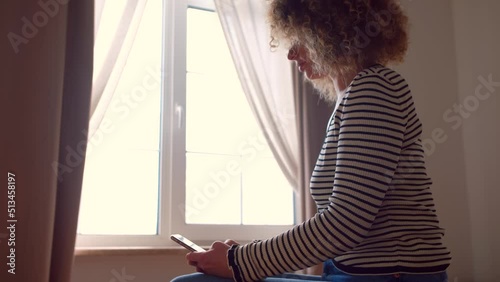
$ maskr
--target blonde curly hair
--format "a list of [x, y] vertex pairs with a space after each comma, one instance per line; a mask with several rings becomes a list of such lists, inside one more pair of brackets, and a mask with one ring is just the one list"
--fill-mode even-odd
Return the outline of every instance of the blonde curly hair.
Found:
[[[270, 45], [274, 49], [284, 42], [285, 48], [289, 48], [295, 45], [301, 45], [307, 48], [315, 72], [325, 74], [337, 76], [357, 71], [375, 64], [402, 63], [408, 47], [408, 19], [397, 0], [268, 0], [269, 4], [268, 16], [271, 32], [271, 40]], [[312, 81], [321, 92], [331, 92], [331, 84], [324, 81]]]

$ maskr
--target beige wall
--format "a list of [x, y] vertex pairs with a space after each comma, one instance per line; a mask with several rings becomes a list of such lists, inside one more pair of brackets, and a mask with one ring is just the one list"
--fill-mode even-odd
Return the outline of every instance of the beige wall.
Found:
[[[500, 214], [498, 206], [494, 203], [499, 199], [497, 169], [499, 164], [500, 124], [499, 99], [500, 87], [486, 99], [458, 126], [453, 108], [455, 104], [460, 104], [466, 99], [472, 106], [475, 89], [479, 83], [478, 76], [493, 75], [493, 80], [500, 81], [500, 40], [499, 35], [500, 19], [493, 14], [500, 11], [500, 0], [471, 0], [402, 0], [411, 18], [411, 46], [406, 63], [398, 67], [412, 87], [418, 112], [424, 124], [424, 134], [429, 172], [434, 182], [433, 189], [441, 222], [446, 231], [445, 239], [451, 250], [453, 257], [452, 266], [449, 270], [450, 282], [479, 281], [499, 281], [500, 276], [499, 263], [499, 243], [493, 240], [500, 237], [500, 224], [494, 217]], [[126, 274], [135, 276], [134, 281], [148, 282], [167, 281], [176, 275], [189, 271], [182, 256], [126, 256], [122, 257], [76, 257], [73, 274], [73, 282], [110, 282], [114, 277], [113, 270], [120, 272], [125, 267]], [[447, 112], [447, 119], [442, 117]]]
[[[411, 46], [406, 62], [400, 69], [405, 75], [412, 89], [417, 109], [424, 126], [423, 140], [427, 158], [428, 171], [433, 180], [433, 191], [441, 224], [445, 229], [445, 241], [452, 252], [453, 259], [452, 264], [448, 272], [451, 281], [473, 281], [470, 273], [471, 257], [471, 243], [469, 231], [470, 222], [467, 206], [467, 193], [465, 181], [465, 170], [464, 147], [461, 129], [453, 130], [443, 118], [443, 114], [458, 101], [457, 69], [454, 34], [452, 1], [419, 0], [421, 1], [405, 1], [411, 22]], [[433, 137], [434, 132], [442, 133]]]
[[74, 263], [72, 282], [163, 282], [167, 282], [174, 277], [192, 271], [190, 266], [187, 265], [183, 255], [154, 255], [150, 256], [117, 256], [77, 257]]
[[[476, 281], [500, 281], [500, 244], [498, 240], [500, 236], [500, 206], [497, 202], [500, 198], [499, 184], [500, 144], [500, 38], [500, 19], [497, 14], [500, 10], [500, 1], [494, 0], [471, 1], [465, 0], [454, 0], [455, 38], [457, 54], [459, 98], [464, 104], [466, 112], [463, 119], [463, 132], [468, 209], [469, 216], [471, 220], [469, 232], [471, 236], [473, 265], [469, 269], [474, 275]], [[490, 74], [493, 81], [498, 83], [490, 89], [483, 87], [476, 95], [476, 89], [482, 85], [478, 77], [484, 77], [487, 81]]]

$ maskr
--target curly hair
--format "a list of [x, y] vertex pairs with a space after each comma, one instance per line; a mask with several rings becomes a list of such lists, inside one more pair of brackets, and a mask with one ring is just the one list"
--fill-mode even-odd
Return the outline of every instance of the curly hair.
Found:
[[397, 0], [269, 0], [269, 7], [268, 18], [271, 30], [271, 48], [275, 49], [281, 42], [291, 46], [297, 44], [302, 45], [308, 49], [310, 58], [314, 63], [313, 67], [316, 72], [320, 73], [337, 75], [352, 72], [376, 64], [398, 63], [403, 61], [408, 47], [408, 19]]

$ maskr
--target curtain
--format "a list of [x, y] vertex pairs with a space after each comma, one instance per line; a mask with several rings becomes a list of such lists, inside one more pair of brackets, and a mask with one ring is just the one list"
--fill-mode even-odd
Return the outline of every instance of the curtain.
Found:
[[[298, 204], [296, 222], [301, 222], [313, 216], [317, 211], [316, 207], [309, 194], [309, 180], [324, 138], [327, 123], [332, 111], [331, 107], [319, 99], [311, 85], [305, 82], [303, 75], [298, 72], [295, 66], [291, 67], [286, 58], [286, 50], [271, 52], [269, 45], [270, 37], [266, 19], [266, 6], [265, 1], [244, 0], [239, 1], [227, 0], [215, 0], [216, 8], [245, 94], [253, 112], [283, 172], [295, 190]], [[306, 269], [304, 273], [315, 274], [321, 273], [321, 266]]]
[[253, 113], [266, 138], [273, 153], [285, 176], [294, 188], [299, 188], [298, 169], [299, 171], [298, 125], [295, 115], [295, 104], [293, 96], [291, 69], [284, 52], [271, 52], [269, 44], [270, 39], [265, 16], [265, 1], [247, 1], [215, 0], [216, 7], [242, 86]]
[[96, 132], [112, 99], [131, 50], [148, 0], [107, 1], [103, 0], [95, 0], [95, 54], [94, 71], [90, 112], [89, 139]]
[[[311, 218], [317, 212], [317, 208], [313, 200], [309, 195], [309, 181], [325, 136], [327, 123], [329, 118], [332, 113], [332, 106], [321, 100], [320, 100], [311, 84], [306, 82], [302, 73], [299, 73], [294, 65], [293, 78], [293, 95], [297, 106], [296, 110], [296, 114], [299, 125], [299, 133], [300, 163], [299, 176], [301, 189], [296, 192], [301, 194], [301, 206], [299, 210], [301, 221]], [[303, 273], [318, 275], [322, 273], [322, 265], [318, 265], [304, 270]]]
[[[2, 1], [0, 32], [6, 36], [2, 41], [0, 52], [2, 56], [1, 93], [2, 147], [1, 166], [2, 177], [0, 207], [1, 231], [7, 237], [0, 237], [0, 249], [3, 259], [0, 281], [23, 282], [69, 282], [72, 268], [86, 143], [86, 137], [83, 133], [88, 127], [88, 121], [92, 76], [93, 44], [93, 1], [75, 0], [70, 1], [58, 0], [54, 1]], [[7, 216], [7, 190], [13, 191], [10, 205], [16, 206]], [[3, 241], [14, 237], [15, 245], [9, 246]], [[7, 230], [5, 224], [14, 227]], [[9, 273], [8, 269], [13, 269], [14, 274]]]

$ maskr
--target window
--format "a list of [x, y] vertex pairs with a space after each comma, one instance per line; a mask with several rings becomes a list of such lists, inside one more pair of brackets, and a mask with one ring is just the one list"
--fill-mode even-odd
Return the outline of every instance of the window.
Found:
[[[101, 139], [99, 145], [91, 148], [87, 155], [78, 232], [78, 246], [138, 246], [170, 245], [169, 233], [180, 233], [191, 239], [208, 243], [213, 240], [231, 238], [238, 240], [248, 240], [270, 236], [287, 229], [294, 223], [294, 200], [293, 191], [280, 170], [254, 118], [238, 80], [217, 14], [211, 1], [178, 0], [148, 1], [132, 48], [115, 93], [101, 125], [108, 127], [104, 135], [98, 130], [92, 138]], [[102, 19], [114, 8], [105, 6]]]

